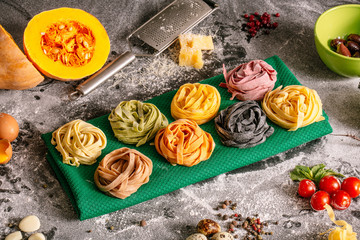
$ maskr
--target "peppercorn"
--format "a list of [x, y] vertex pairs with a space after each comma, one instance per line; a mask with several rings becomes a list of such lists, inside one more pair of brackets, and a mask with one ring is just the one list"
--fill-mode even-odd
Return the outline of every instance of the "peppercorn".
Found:
[[147, 224], [145, 220], [141, 220], [140, 222], [140, 226], [143, 227], [147, 225]]
[[245, 230], [248, 226], [248, 221], [244, 221], [242, 225], [242, 226]]

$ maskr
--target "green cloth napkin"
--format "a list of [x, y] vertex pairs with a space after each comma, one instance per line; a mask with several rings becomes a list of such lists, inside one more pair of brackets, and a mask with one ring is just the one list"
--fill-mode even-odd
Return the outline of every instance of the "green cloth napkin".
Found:
[[[253, 163], [272, 156], [323, 136], [333, 131], [324, 112], [326, 120], [318, 122], [291, 132], [276, 125], [269, 120], [269, 124], [274, 127], [275, 131], [265, 142], [252, 148], [242, 149], [226, 147], [221, 142], [216, 132], [213, 120], [201, 126], [202, 129], [210, 133], [214, 139], [216, 146], [210, 159], [192, 167], [173, 166], [157, 153], [155, 147], [148, 143], [139, 147], [123, 144], [114, 137], [107, 115], [88, 121], [103, 131], [107, 138], [108, 142], [97, 162], [90, 166], [73, 167], [62, 163], [62, 158], [60, 154], [51, 143], [51, 132], [41, 135], [49, 150], [47, 158], [62, 186], [69, 197], [81, 220], [84, 220], [119, 210], [154, 198], [168, 193], [189, 185]], [[123, 200], [108, 196], [98, 190], [94, 183], [93, 176], [98, 164], [105, 155], [112, 151], [122, 147], [127, 147], [136, 149], [150, 158], [153, 162], [153, 172], [148, 183], [140, 187], [137, 192]], [[275, 88], [281, 85], [301, 85], [295, 77], [279, 57], [274, 56], [265, 60], [278, 72]], [[229, 100], [231, 96], [227, 89], [219, 87], [219, 83], [224, 81], [223, 75], [219, 75], [200, 82], [215, 86], [219, 91], [222, 97], [220, 111], [239, 100]], [[170, 113], [170, 102], [177, 91], [172, 91], [147, 101], [156, 105], [164, 115], [168, 118], [170, 122], [174, 121]]]

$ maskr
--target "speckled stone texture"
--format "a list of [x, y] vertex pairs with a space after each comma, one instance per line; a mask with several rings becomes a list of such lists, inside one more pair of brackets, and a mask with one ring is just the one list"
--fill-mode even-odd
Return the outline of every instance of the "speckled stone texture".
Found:
[[[222, 63], [229, 69], [253, 59], [263, 59], [277, 54], [281, 58], [302, 84], [314, 89], [318, 92], [335, 134], [353, 134], [360, 137], [360, 98], [359, 79], [344, 78], [328, 70], [317, 55], [314, 42], [313, 28], [318, 15], [334, 6], [359, 1], [330, 1], [322, 0], [312, 1], [258, 0], [232, 1], [217, 1], [221, 8], [206, 19], [191, 32], [195, 33], [210, 34], [214, 36], [215, 50], [209, 54], [205, 54], [205, 67], [199, 70], [178, 67], [173, 60], [176, 48], [172, 47], [157, 58], [144, 58], [138, 59], [87, 96], [72, 102], [68, 100], [67, 94], [81, 82], [64, 82], [48, 79], [35, 88], [22, 91], [0, 90], [0, 111], [10, 114], [18, 120], [21, 129], [19, 136], [13, 143], [14, 157], [7, 165], [0, 165], [0, 239], [17, 230], [20, 219], [31, 214], [37, 215], [41, 222], [40, 231], [49, 239], [167, 239], [183, 239], [195, 232], [196, 225], [202, 218], [213, 218], [226, 230], [230, 220], [223, 220], [217, 216], [218, 213], [230, 215], [235, 212], [229, 208], [215, 210], [219, 203], [227, 199], [237, 203], [236, 211], [246, 217], [257, 213], [262, 220], [278, 221], [278, 225], [270, 224], [265, 230], [274, 232], [274, 236], [264, 236], [264, 239], [322, 239], [317, 235], [333, 226], [325, 212], [315, 212], [311, 210], [308, 201], [297, 196], [297, 184], [290, 180], [289, 173], [297, 164], [312, 165], [323, 163], [347, 176], [360, 176], [359, 150], [360, 142], [348, 137], [329, 135], [262, 161], [187, 187], [129, 208], [99, 217], [80, 222], [68, 198], [64, 192], [45, 158], [47, 149], [39, 136], [75, 119], [87, 120], [107, 114], [123, 100], [145, 100], [177, 88], [187, 82], [196, 82], [222, 73]], [[18, 45], [22, 46], [23, 33], [28, 21], [39, 12], [65, 6], [83, 9], [97, 17], [105, 27], [111, 40], [110, 60], [127, 50], [125, 37], [172, 1], [158, 0], [150, 1], [36, 1], [0, 0], [0, 24], [11, 34]], [[242, 31], [243, 13], [256, 12], [281, 13], [279, 18], [271, 17], [280, 24], [277, 29], [271, 30], [269, 35], [259, 34], [254, 39], [248, 39], [246, 33]], [[354, 231], [360, 233], [360, 202], [358, 197], [347, 210], [335, 212], [337, 218], [342, 219], [353, 225]], [[244, 230], [234, 232], [242, 238], [247, 234]], [[139, 227], [140, 220], [146, 220], [147, 226]]]

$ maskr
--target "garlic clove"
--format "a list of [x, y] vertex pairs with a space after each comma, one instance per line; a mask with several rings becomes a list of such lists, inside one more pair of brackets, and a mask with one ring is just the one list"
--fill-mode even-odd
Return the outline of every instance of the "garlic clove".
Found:
[[37, 231], [40, 227], [40, 221], [38, 217], [34, 215], [31, 215], [27, 216], [20, 221], [19, 226], [20, 230], [24, 232], [32, 232]]

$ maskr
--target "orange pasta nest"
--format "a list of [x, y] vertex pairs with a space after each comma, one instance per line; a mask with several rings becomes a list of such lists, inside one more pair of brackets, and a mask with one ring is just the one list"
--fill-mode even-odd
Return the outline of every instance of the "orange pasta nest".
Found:
[[126, 198], [138, 190], [141, 186], [149, 181], [149, 176], [151, 175], [153, 166], [152, 161], [144, 155], [136, 150], [124, 147], [113, 151], [105, 156], [100, 163], [94, 174], [94, 180], [96, 185], [101, 191], [118, 198], [124, 199]]
[[202, 161], [209, 159], [215, 147], [214, 141], [211, 135], [200, 128], [194, 121], [186, 119], [180, 119], [170, 124], [166, 128], [160, 129], [155, 138], [155, 145], [157, 152], [167, 159], [172, 165], [178, 164], [190, 167], [195, 165]]
[[171, 115], [176, 119], [189, 119], [195, 121], [198, 125], [203, 124], [209, 121], [215, 117], [219, 109], [220, 105], [221, 99], [220, 95], [218, 91], [215, 87], [205, 84], [196, 83], [192, 84], [188, 83], [181, 86], [175, 95], [171, 103]]
[[325, 119], [322, 115], [322, 104], [320, 98], [315, 90], [310, 89], [304, 86], [296, 85], [289, 85], [282, 89], [282, 85], [271, 92], [266, 93], [262, 102], [262, 107], [268, 118], [280, 126], [290, 131], [294, 131], [300, 128]]

